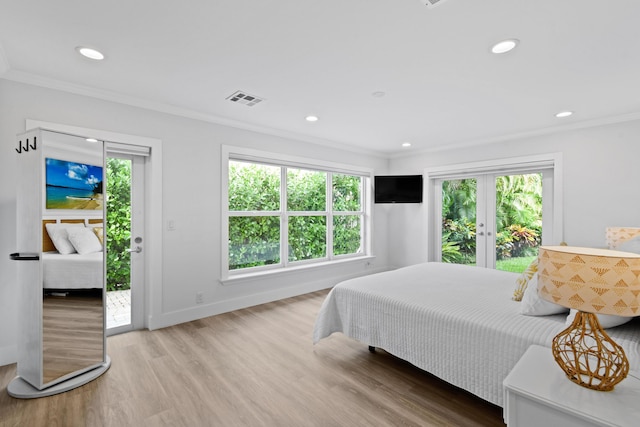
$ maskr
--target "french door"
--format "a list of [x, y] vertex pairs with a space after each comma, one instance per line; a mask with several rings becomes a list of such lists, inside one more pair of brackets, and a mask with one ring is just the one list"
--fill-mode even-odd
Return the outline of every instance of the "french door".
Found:
[[441, 261], [474, 265], [513, 271], [522, 271], [537, 254], [542, 236], [542, 172], [512, 175], [492, 174], [483, 174], [472, 177], [439, 179], [437, 185], [441, 194], [441, 221], [440, 237], [441, 241]]
[[559, 170], [559, 159], [553, 158], [549, 160], [510, 164], [474, 165], [469, 164], [436, 171], [428, 171], [430, 208], [429, 235], [430, 245], [429, 260], [465, 264], [518, 272], [523, 271], [536, 256], [541, 244], [558, 244], [561, 240], [561, 192]]

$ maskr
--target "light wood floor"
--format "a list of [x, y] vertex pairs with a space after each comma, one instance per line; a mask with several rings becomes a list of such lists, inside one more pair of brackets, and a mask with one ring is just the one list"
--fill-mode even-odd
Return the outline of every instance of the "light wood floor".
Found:
[[43, 299], [43, 383], [46, 384], [59, 378], [85, 368], [98, 365], [104, 362], [104, 327], [102, 295], [78, 294], [61, 297], [45, 295]]
[[372, 355], [366, 346], [337, 333], [313, 346], [311, 339], [313, 323], [327, 291], [305, 295], [154, 331], [140, 331], [109, 337], [106, 348], [112, 360], [112, 367], [99, 378], [80, 388], [47, 398], [26, 400], [10, 398], [5, 387], [15, 375], [15, 364], [0, 368], [0, 426], [242, 426], [504, 426], [500, 408], [453, 387], [381, 350]]

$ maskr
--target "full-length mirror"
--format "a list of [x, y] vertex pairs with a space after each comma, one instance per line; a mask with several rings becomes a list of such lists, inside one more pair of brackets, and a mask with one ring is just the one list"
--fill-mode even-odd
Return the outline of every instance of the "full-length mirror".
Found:
[[86, 369], [90, 369], [104, 362], [104, 253], [103, 249], [104, 211], [104, 159], [102, 142], [74, 136], [51, 132], [43, 132], [43, 149], [45, 187], [43, 202], [42, 234], [43, 238], [42, 256], [43, 304], [43, 381], [45, 385]]
[[104, 143], [87, 138], [37, 129], [20, 136], [18, 155], [20, 178], [18, 192], [17, 232], [19, 253], [12, 254], [12, 259], [21, 260], [18, 277], [21, 288], [22, 321], [21, 342], [19, 346], [18, 377], [9, 385], [8, 392], [16, 397], [38, 397], [63, 391], [82, 385], [104, 372], [110, 365], [105, 348], [105, 263], [104, 236], [105, 203], [104, 196]]

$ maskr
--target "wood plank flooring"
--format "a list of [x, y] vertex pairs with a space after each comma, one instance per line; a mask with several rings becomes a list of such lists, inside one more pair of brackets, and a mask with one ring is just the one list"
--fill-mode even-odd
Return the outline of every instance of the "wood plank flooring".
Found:
[[337, 333], [313, 346], [311, 336], [316, 315], [327, 291], [314, 293], [207, 318], [155, 331], [137, 331], [108, 338], [107, 350], [112, 360], [112, 367], [99, 378], [80, 388], [47, 398], [27, 400], [15, 399], [7, 395], [6, 386], [15, 375], [15, 365], [0, 367], [0, 426], [320, 426], [503, 426], [502, 409], [450, 385], [381, 350], [371, 354], [366, 346]]
[[77, 293], [59, 297], [55, 296], [45, 295], [43, 299], [43, 383], [46, 384], [64, 376], [89, 367], [99, 365], [104, 362], [104, 337], [103, 330], [104, 326], [102, 297], [101, 292], [97, 295], [86, 293]]

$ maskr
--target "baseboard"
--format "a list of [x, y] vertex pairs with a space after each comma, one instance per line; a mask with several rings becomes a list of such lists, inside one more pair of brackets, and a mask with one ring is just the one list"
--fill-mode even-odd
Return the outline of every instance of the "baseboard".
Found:
[[150, 316], [148, 320], [149, 330], [158, 329], [203, 318], [254, 306], [330, 288], [339, 282], [364, 275], [385, 271], [387, 269], [376, 269], [369, 270], [365, 273], [352, 274], [338, 278], [326, 278], [321, 280], [310, 282], [306, 282], [300, 285], [263, 292], [244, 296], [215, 303], [196, 306], [196, 307], [164, 313], [158, 316]]

